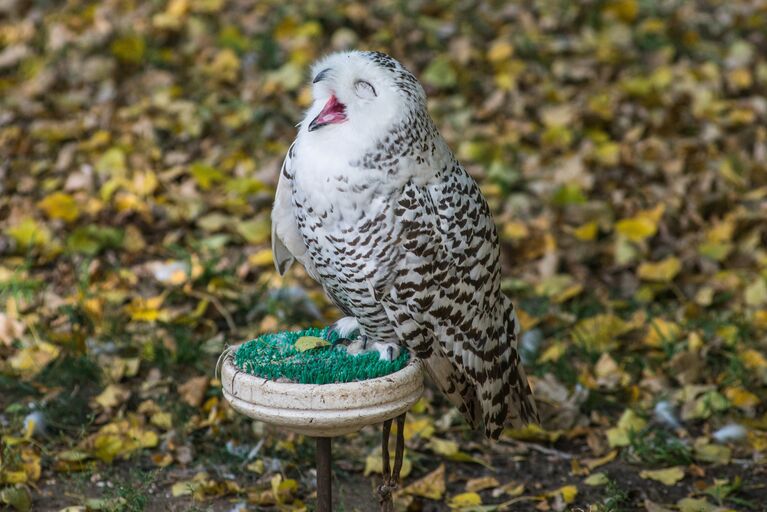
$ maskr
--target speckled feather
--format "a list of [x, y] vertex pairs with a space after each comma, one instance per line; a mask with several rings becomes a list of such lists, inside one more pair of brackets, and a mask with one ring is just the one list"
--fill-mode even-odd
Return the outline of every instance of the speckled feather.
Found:
[[[309, 110], [282, 168], [273, 211], [273, 249], [278, 270], [283, 274], [295, 257], [323, 287], [329, 297], [346, 315], [357, 318], [361, 333], [381, 342], [395, 342], [405, 346], [423, 359], [433, 380], [474, 427], [483, 423], [487, 437], [497, 438], [506, 424], [519, 426], [538, 421], [536, 405], [517, 352], [517, 320], [512, 303], [500, 290], [499, 239], [489, 208], [476, 183], [453, 156], [427, 112], [425, 95], [417, 79], [395, 60], [378, 52], [350, 52], [331, 55], [317, 64], [313, 70], [323, 74], [314, 86], [315, 103]], [[311, 132], [306, 127], [332, 93], [347, 106], [348, 122]], [[371, 82], [378, 93], [375, 98], [361, 100], [353, 95], [353, 86], [359, 78]]]

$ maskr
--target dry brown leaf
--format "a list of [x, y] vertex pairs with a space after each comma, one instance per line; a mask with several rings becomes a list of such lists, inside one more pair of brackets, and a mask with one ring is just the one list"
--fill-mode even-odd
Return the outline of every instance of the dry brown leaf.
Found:
[[179, 386], [178, 391], [182, 400], [191, 406], [198, 407], [202, 404], [210, 382], [210, 378], [207, 376], [192, 377], [183, 384]]

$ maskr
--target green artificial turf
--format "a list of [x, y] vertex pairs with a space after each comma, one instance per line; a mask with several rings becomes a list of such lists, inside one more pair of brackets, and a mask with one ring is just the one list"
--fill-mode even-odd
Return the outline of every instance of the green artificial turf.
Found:
[[295, 346], [296, 341], [302, 337], [309, 336], [318, 337], [331, 342], [337, 340], [337, 334], [326, 328], [311, 328], [299, 331], [272, 333], [263, 335], [240, 346], [234, 354], [235, 366], [250, 374], [272, 380], [285, 379], [292, 382], [308, 384], [322, 384], [352, 382], [366, 380], [391, 374], [403, 368], [409, 360], [409, 354], [405, 349], [394, 361], [380, 361], [378, 353], [374, 351], [358, 355], [349, 355], [344, 345], [318, 347], [310, 350], [300, 351]]

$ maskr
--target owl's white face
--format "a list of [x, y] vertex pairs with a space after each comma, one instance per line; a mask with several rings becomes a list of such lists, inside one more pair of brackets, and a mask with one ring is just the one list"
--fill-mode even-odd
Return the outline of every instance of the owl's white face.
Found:
[[399, 80], [403, 71], [401, 67], [394, 69], [377, 62], [374, 54], [359, 52], [344, 52], [331, 55], [317, 62], [312, 68], [312, 82], [313, 102], [301, 124], [301, 136], [312, 139], [316, 142], [328, 140], [344, 140], [348, 143], [372, 141], [385, 134], [394, 123], [400, 120], [422, 99], [423, 93], [419, 85], [420, 95], [403, 93]]

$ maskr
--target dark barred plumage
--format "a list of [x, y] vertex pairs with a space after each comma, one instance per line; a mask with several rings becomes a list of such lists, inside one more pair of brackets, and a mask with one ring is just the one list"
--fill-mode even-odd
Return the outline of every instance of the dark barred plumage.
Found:
[[[536, 406], [516, 349], [518, 326], [512, 303], [500, 290], [499, 238], [488, 206], [475, 182], [455, 159], [426, 112], [424, 91], [412, 74], [391, 57], [374, 51], [331, 55], [315, 67], [323, 74], [315, 92], [337, 95], [348, 111], [349, 121], [309, 133], [303, 125], [284, 162], [273, 213], [273, 241], [275, 260], [282, 274], [295, 256], [345, 314], [357, 318], [362, 333], [375, 341], [403, 344], [424, 361], [433, 380], [474, 426], [484, 423], [486, 436], [497, 439], [506, 423], [516, 426], [538, 421]], [[399, 111], [364, 143], [366, 123], [376, 123], [376, 119], [360, 120], [356, 109], [375, 108], [375, 101], [393, 102]], [[360, 78], [370, 82], [377, 92], [375, 98], [362, 101], [346, 93], [346, 87]]]

